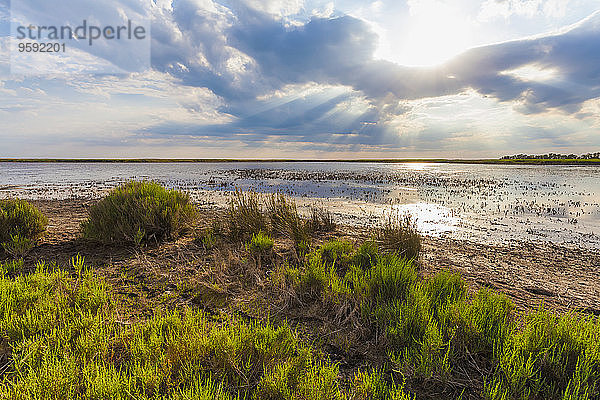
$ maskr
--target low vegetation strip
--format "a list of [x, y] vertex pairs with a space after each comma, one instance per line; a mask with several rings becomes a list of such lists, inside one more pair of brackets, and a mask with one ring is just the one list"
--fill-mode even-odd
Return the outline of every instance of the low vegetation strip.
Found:
[[[84, 266], [82, 258], [74, 259], [69, 273], [51, 264], [39, 263], [32, 274], [10, 277], [3, 264], [0, 271], [0, 333], [3, 337], [0, 397], [6, 399], [131, 399], [173, 398], [178, 399], [415, 399], [408, 389], [419, 391], [419, 385], [428, 382], [473, 384], [465, 374], [485, 373], [482, 388], [465, 386], [463, 392], [478, 388], [480, 399], [595, 399], [599, 395], [600, 365], [600, 321], [573, 314], [558, 316], [542, 309], [520, 319], [504, 296], [483, 289], [470, 298], [459, 276], [445, 273], [423, 280], [418, 278], [410, 262], [387, 255], [363, 274], [351, 270], [352, 284], [348, 290], [337, 290], [333, 296], [351, 296], [361, 305], [363, 318], [386, 335], [389, 363], [383, 370], [358, 371], [348, 383], [339, 374], [338, 367], [319, 351], [303, 343], [297, 332], [284, 323], [277, 325], [267, 322], [242, 322], [224, 315], [208, 316], [199, 311], [183, 310], [166, 312], [144, 321], [129, 324], [118, 320], [119, 299], [112, 295], [109, 287]], [[408, 386], [398, 383], [408, 378]]]
[[410, 388], [418, 393], [426, 382], [434, 382], [441, 387], [446, 386], [457, 395], [466, 395], [470, 398], [500, 399], [594, 399], [600, 397], [600, 318], [575, 314], [557, 315], [543, 308], [525, 315], [517, 315], [511, 302], [506, 296], [484, 288], [469, 297], [466, 284], [459, 275], [443, 272], [425, 279], [419, 277], [412, 261], [395, 254], [381, 254], [368, 242], [355, 251], [348, 243], [332, 242], [325, 244], [311, 255], [306, 266], [284, 272], [304, 302], [311, 299], [335, 309], [336, 305], [351, 303], [361, 310], [361, 321], [384, 337], [390, 370], [408, 378]]
[[[529, 313], [519, 313], [505, 295], [489, 289], [471, 291], [460, 275], [445, 271], [424, 278], [418, 268], [422, 239], [410, 217], [391, 218], [360, 241], [337, 238], [332, 231], [338, 228], [325, 211], [314, 209], [308, 219], [300, 216], [293, 201], [280, 195], [266, 197], [237, 191], [223, 217], [194, 231], [197, 239], [180, 241], [196, 243], [195, 247], [180, 247], [175, 260], [188, 270], [199, 266], [186, 261], [201, 255], [203, 272], [197, 279], [176, 285], [164, 285], [164, 298], [187, 298], [186, 302], [155, 304], [152, 315], [130, 313], [132, 304], [78, 256], [65, 265], [40, 262], [34, 265], [18, 257], [0, 263], [0, 399], [276, 399], [403, 400], [416, 399], [561, 400], [591, 400], [600, 398], [600, 318], [576, 313], [557, 314], [541, 307]], [[167, 190], [155, 184], [131, 182], [110, 194], [99, 209], [120, 220], [101, 227], [108, 244], [119, 238], [134, 245], [156, 243], [149, 251], [160, 251], [158, 239], [174, 238], [183, 233], [196, 213], [185, 194]], [[335, 360], [354, 346], [369, 354], [369, 363], [349, 366]], [[332, 349], [326, 338], [346, 335], [340, 349]], [[7, 225], [13, 232], [29, 225], [26, 218]], [[302, 322], [310, 313], [331, 325]], [[122, 280], [144, 286], [148, 281], [132, 279], [122, 270]], [[159, 234], [147, 228], [168, 226]], [[99, 248], [83, 240], [89, 251]], [[242, 301], [232, 301], [235, 293]]]
[[10, 278], [3, 269], [0, 273], [0, 332], [3, 338], [0, 399], [163, 399], [317, 399], [412, 399], [400, 386], [387, 383], [379, 372], [357, 374], [355, 387], [348, 393], [340, 388], [337, 366], [300, 342], [295, 331], [285, 324], [277, 327], [269, 323], [244, 323], [227, 318], [209, 318], [201, 312], [187, 311], [174, 311], [131, 325], [118, 322], [115, 303], [104, 283], [83, 266], [83, 259], [73, 260], [75, 277], [52, 265], [40, 263], [33, 274]]

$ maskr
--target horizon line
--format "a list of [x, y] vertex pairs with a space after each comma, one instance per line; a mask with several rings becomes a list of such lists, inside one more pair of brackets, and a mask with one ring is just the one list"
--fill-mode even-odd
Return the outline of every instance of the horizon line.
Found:
[[62, 163], [181, 163], [224, 163], [245, 162], [268, 163], [284, 162], [291, 163], [317, 163], [321, 162], [326, 163], [476, 163], [483, 164], [487, 163], [504, 164], [560, 164], [564, 165], [571, 164], [600, 164], [600, 159], [513, 159], [491, 158], [466, 158], [464, 159], [456, 158], [385, 158], [339, 159], [290, 159], [284, 158], [254, 159], [224, 158], [120, 158], [6, 158], [0, 158], [0, 163], [16, 162], [17, 163]]

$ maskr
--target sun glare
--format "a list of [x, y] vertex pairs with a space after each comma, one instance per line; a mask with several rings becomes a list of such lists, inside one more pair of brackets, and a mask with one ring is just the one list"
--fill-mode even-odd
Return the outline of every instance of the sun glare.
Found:
[[471, 36], [471, 22], [451, 4], [435, 0], [411, 1], [410, 17], [406, 24], [397, 28], [389, 39], [389, 55], [394, 61], [407, 66], [434, 66], [442, 63], [470, 47], [472, 41]]

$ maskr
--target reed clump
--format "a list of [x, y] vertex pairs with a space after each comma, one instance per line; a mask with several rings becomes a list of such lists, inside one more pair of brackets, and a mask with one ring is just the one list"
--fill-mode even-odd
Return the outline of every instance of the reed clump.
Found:
[[310, 216], [308, 222], [308, 226], [311, 231], [316, 232], [332, 232], [336, 230], [337, 225], [331, 212], [322, 206], [315, 206], [317, 205], [311, 207], [310, 212]]
[[267, 219], [264, 214], [260, 196], [254, 192], [245, 192], [237, 189], [230, 200], [226, 218], [230, 237], [237, 240], [243, 240], [249, 238], [252, 234], [256, 234], [260, 232], [268, 232], [269, 230]]
[[378, 227], [375, 232], [375, 240], [378, 245], [380, 250], [389, 253], [394, 253], [409, 259], [417, 259], [422, 249], [422, 239], [417, 228], [416, 222], [410, 214], [401, 215], [395, 214], [389, 214], [382, 226]]
[[294, 201], [281, 194], [262, 195], [252, 192], [243, 192], [237, 189], [230, 201], [227, 216], [227, 221], [230, 237], [236, 240], [245, 240], [261, 232], [269, 233], [275, 237], [284, 237], [292, 240], [296, 245], [309, 240], [308, 223], [299, 215], [296, 204]]
[[296, 203], [282, 194], [278, 193], [266, 197], [265, 203], [266, 207], [266, 214], [268, 217], [273, 234], [289, 238], [295, 243], [300, 243], [308, 239], [308, 227], [307, 222], [300, 217], [297, 208]]

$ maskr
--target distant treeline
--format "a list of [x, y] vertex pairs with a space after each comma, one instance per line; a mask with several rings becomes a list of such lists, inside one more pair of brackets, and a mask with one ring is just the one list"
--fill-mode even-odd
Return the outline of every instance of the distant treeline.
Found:
[[506, 156], [504, 156], [500, 159], [505, 160], [513, 160], [520, 159], [518, 160], [529, 159], [533, 159], [537, 160], [541, 159], [546, 160], [563, 160], [567, 159], [574, 160], [578, 159], [583, 160], [596, 159], [600, 159], [600, 152], [596, 152], [580, 155], [570, 154], [568, 155], [552, 153], [540, 155], [533, 155], [521, 154]]

